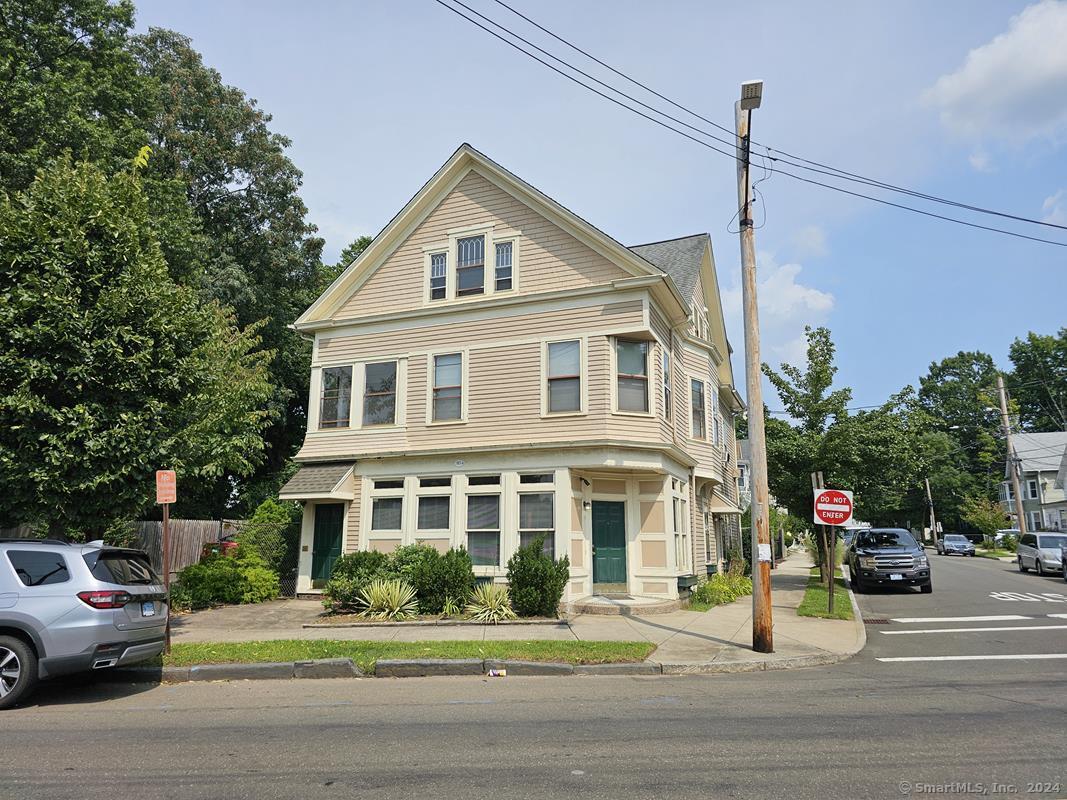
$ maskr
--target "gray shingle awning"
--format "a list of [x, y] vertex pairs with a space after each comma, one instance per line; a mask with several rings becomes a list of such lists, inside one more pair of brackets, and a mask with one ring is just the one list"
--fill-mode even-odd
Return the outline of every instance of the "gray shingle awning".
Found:
[[312, 464], [301, 465], [296, 474], [282, 487], [278, 498], [285, 500], [296, 500], [332, 496], [341, 497], [350, 494], [344, 487], [339, 486], [355, 465], [353, 461], [346, 463]]

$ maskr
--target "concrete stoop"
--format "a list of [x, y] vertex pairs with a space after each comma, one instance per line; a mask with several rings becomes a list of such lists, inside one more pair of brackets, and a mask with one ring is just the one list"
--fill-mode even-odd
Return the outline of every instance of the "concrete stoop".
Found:
[[619, 597], [595, 595], [570, 602], [567, 606], [567, 613], [569, 617], [581, 615], [603, 615], [642, 616], [671, 613], [682, 608], [682, 602], [678, 600], [657, 600], [633, 597]]

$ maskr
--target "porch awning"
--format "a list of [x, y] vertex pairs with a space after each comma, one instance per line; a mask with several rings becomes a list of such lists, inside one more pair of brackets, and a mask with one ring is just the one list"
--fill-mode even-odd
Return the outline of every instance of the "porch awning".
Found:
[[709, 513], [718, 514], [735, 514], [739, 515], [743, 513], [740, 508], [737, 507], [725, 500], [716, 496], [712, 496], [709, 500], [707, 509]]
[[352, 491], [348, 480], [355, 466], [354, 462], [341, 463], [309, 464], [301, 465], [296, 474], [282, 487], [278, 497], [283, 500], [332, 499], [352, 499]]

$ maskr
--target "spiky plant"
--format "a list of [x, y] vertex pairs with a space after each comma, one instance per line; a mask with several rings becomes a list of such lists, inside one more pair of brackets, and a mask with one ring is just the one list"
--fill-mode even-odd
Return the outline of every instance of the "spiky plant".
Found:
[[483, 583], [475, 587], [466, 609], [473, 620], [491, 624], [495, 624], [503, 620], [514, 619], [516, 615], [512, 608], [507, 588], [493, 583]]
[[398, 579], [387, 580], [375, 579], [359, 594], [362, 608], [359, 616], [383, 620], [404, 620], [414, 618], [417, 614], [418, 607], [415, 590], [410, 584]]

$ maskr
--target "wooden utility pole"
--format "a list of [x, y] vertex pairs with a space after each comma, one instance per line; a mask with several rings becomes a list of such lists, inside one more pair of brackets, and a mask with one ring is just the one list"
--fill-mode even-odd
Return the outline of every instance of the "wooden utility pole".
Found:
[[1002, 423], [1006, 445], [1006, 461], [1011, 478], [1014, 495], [1014, 506], [1016, 514], [1017, 526], [1020, 536], [1027, 533], [1025, 514], [1023, 510], [1023, 497], [1020, 486], [1018, 471], [1018, 459], [1014, 449], [1005, 388], [1002, 375], [998, 373], [997, 384]]
[[930, 528], [935, 544], [938, 540], [937, 525], [934, 504], [932, 498], [930, 483], [928, 477], [926, 477], [925, 482], [926, 494], [929, 508]]
[[747, 403], [752, 485], [751, 516], [752, 523], [751, 540], [753, 587], [753, 648], [756, 652], [773, 653], [770, 569], [771, 552], [769, 527], [768, 486], [757, 301], [757, 286], [750, 176], [750, 129], [751, 110], [759, 106], [763, 83], [742, 84], [742, 99], [735, 104], [739, 217], [745, 347], [746, 399]]

